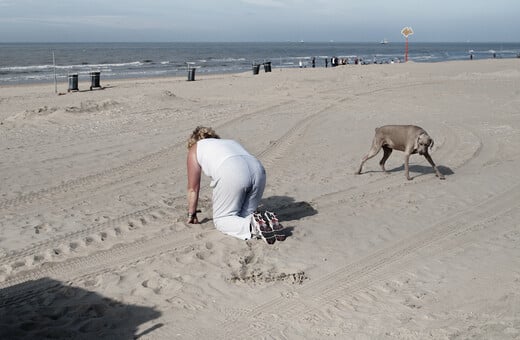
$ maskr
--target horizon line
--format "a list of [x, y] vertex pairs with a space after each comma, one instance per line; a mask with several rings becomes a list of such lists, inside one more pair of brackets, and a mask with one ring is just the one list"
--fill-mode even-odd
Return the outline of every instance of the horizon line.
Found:
[[[65, 44], [70, 43], [72, 44], [89, 43], [109, 44], [114, 43], [136, 43], [140, 44], [147, 43], [292, 43], [296, 44], [317, 43], [360, 43], [381, 44], [380, 41], [339, 41], [334, 40], [326, 41], [319, 40], [299, 41], [239, 41], [188, 41], [182, 40], [184, 41], [0, 41], [0, 44], [21, 44], [25, 43], [30, 44], [49, 44], [56, 43]], [[497, 43], [520, 44], [520, 41], [412, 41], [412, 43], [434, 43], [455, 44], [488, 43], [496, 44]], [[388, 44], [397, 43], [405, 43], [405, 39], [401, 40], [387, 40]]]

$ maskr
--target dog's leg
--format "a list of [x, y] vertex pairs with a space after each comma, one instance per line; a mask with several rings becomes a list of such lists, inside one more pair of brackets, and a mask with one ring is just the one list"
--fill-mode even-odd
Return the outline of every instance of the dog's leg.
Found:
[[442, 180], [445, 179], [444, 175], [441, 173], [440, 172], [433, 161], [431, 157], [428, 153], [425, 153], [424, 156], [433, 168], [435, 172], [437, 177]]
[[362, 161], [359, 167], [357, 174], [361, 174], [362, 168], [365, 162], [369, 159], [377, 155], [381, 148], [381, 145], [376, 143], [375, 141], [374, 141], [372, 146], [367, 155], [363, 157]]
[[409, 180], [413, 179], [409, 176], [409, 162], [410, 154], [406, 152], [405, 151], [404, 163], [405, 173], [405, 177]]
[[379, 163], [383, 171], [383, 172], [387, 173], [387, 171], [385, 169], [385, 163], [391, 154], [393, 150], [390, 147], [386, 146], [382, 146], [384, 153], [383, 157]]

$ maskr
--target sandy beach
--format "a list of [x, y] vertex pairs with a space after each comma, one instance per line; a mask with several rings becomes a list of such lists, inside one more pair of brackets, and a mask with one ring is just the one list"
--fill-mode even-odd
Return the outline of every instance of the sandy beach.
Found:
[[[490, 59], [458, 62], [339, 66], [332, 68], [276, 69], [258, 74], [196, 75], [196, 82], [182, 78], [101, 80], [102, 89], [89, 91], [90, 79], [80, 78], [78, 92], [67, 93], [67, 83], [58, 83], [58, 96], [52, 84], [1, 86], [0, 93], [0, 339], [60, 338], [73, 339], [520, 339], [520, 59]], [[236, 139], [261, 160], [267, 171], [267, 184], [261, 207], [276, 210], [289, 235], [285, 241], [269, 245], [260, 240], [241, 241], [216, 231], [211, 220], [211, 190], [208, 178], [203, 178], [198, 226], [186, 224], [186, 139], [196, 125], [212, 126], [224, 138]], [[370, 147], [376, 127], [388, 124], [412, 124], [422, 126], [435, 141], [431, 156], [447, 179], [439, 180], [426, 160], [417, 154], [410, 157], [411, 182], [404, 178], [403, 153], [395, 151], [387, 162], [387, 175], [378, 166], [382, 153], [367, 162], [361, 175], [354, 174]]]

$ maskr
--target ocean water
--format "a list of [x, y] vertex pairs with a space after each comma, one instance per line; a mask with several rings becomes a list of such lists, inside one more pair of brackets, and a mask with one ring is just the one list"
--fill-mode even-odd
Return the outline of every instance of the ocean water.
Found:
[[[186, 76], [188, 64], [197, 68], [196, 74], [238, 73], [252, 70], [252, 64], [270, 61], [273, 68], [288, 68], [299, 67], [300, 60], [305, 67], [311, 67], [311, 59], [315, 58], [317, 67], [325, 67], [325, 60], [335, 56], [353, 62], [356, 57], [367, 63], [386, 63], [399, 60], [404, 61], [405, 42], [383, 44], [377, 43], [350, 43], [332, 42], [326, 43], [304, 42], [281, 42], [279, 43], [0, 43], [0, 85], [42, 82], [53, 82], [55, 75], [59, 82], [66, 82], [69, 74], [77, 73], [81, 79], [88, 76], [90, 71], [101, 71], [101, 80], [142, 77]], [[468, 60], [471, 51], [474, 59], [499, 58], [517, 58], [520, 54], [520, 43], [418, 43], [410, 42], [408, 59], [417, 62], [439, 62], [451, 60]]]

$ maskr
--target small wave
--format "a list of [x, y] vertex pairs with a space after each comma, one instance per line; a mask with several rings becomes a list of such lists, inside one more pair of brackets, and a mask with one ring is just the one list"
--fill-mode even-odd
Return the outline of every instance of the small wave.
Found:
[[9, 72], [18, 72], [33, 71], [51, 69], [53, 68], [53, 65], [36, 65], [32, 66], [16, 66], [0, 67], [0, 71]]
[[0, 72], [11, 72], [15, 73], [20, 72], [33, 72], [51, 70], [55, 67], [59, 70], [81, 69], [88, 68], [108, 68], [112, 67], [116, 68], [125, 67], [138, 67], [143, 65], [143, 62], [137, 62], [121, 63], [112, 63], [90, 64], [86, 63], [70, 65], [40, 65], [20, 66], [16, 66], [0, 67]]
[[244, 62], [247, 60], [244, 58], [234, 58], [228, 57], [226, 58], [219, 58], [211, 59], [212, 62], [226, 62], [230, 63], [237, 62]]

